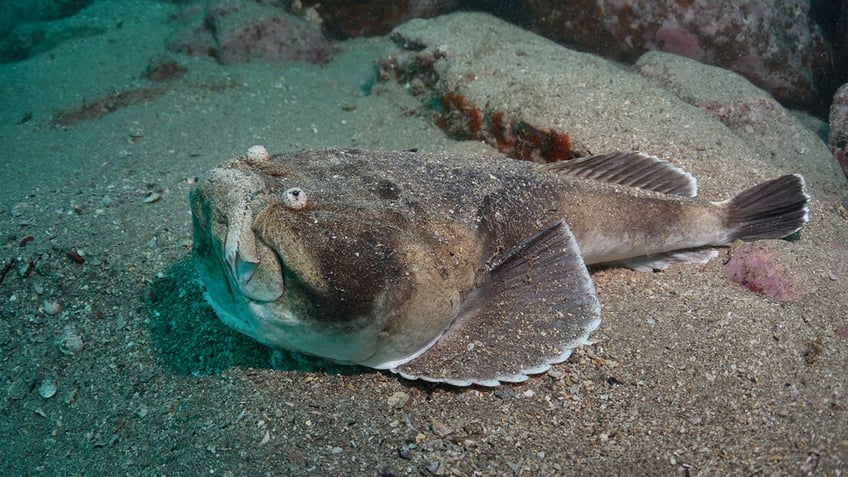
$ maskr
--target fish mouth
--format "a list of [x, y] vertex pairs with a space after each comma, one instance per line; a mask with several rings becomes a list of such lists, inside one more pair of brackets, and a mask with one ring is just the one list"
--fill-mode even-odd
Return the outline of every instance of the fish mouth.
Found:
[[256, 240], [252, 234], [242, 234], [236, 235], [228, 233], [223, 252], [223, 264], [232, 287], [250, 301], [265, 303], [278, 301], [285, 294], [285, 286], [281, 264], [278, 255], [270, 248], [261, 242]]

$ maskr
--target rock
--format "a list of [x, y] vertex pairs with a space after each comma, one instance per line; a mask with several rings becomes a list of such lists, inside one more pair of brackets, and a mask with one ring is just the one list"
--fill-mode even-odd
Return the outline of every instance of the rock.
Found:
[[330, 59], [330, 44], [317, 29], [309, 23], [275, 8], [256, 4], [226, 0], [217, 3], [211, 10], [208, 19], [211, 23], [218, 46], [218, 59], [225, 64], [243, 62], [254, 60], [269, 62], [280, 61], [304, 61], [312, 63], [324, 63]]
[[44, 311], [47, 315], [56, 315], [61, 312], [62, 307], [58, 301], [51, 299], [46, 299], [42, 302], [42, 306]]
[[777, 5], [768, 0], [713, 2], [679, 1], [675, 2], [651, 2], [631, 0], [524, 0], [523, 7], [529, 16], [526, 22], [535, 26], [541, 34], [564, 44], [574, 45], [616, 60], [632, 61], [647, 51], [659, 50], [683, 56], [738, 72], [785, 104], [798, 106], [809, 105], [815, 100], [822, 74], [830, 70], [830, 54], [821, 30], [808, 16], [810, 7], [808, 0], [787, 0]]
[[[483, 13], [455, 13], [428, 20], [414, 19], [396, 28], [394, 35], [400, 49], [387, 64], [395, 64], [398, 71], [384, 74], [384, 82], [396, 78], [425, 104], [442, 103], [433, 113], [442, 116], [437, 122], [455, 134], [488, 144], [513, 157], [529, 156], [549, 160], [544, 149], [533, 146], [532, 135], [516, 141], [516, 131], [550, 132], [567, 135], [572, 146], [569, 155], [597, 154], [618, 150], [643, 150], [678, 163], [699, 178], [702, 187], [718, 198], [740, 191], [741, 187], [785, 173], [802, 172], [810, 183], [837, 183], [837, 170], [823, 142], [771, 97], [735, 73], [670, 54], [651, 53], [630, 70], [596, 56], [568, 49]], [[736, 169], [743, 164], [759, 173], [746, 184], [739, 184]], [[710, 108], [727, 108], [726, 119]]]
[[53, 397], [57, 392], [57, 386], [55, 380], [52, 378], [45, 378], [38, 387], [38, 392], [40, 396], [44, 399], [48, 399]]
[[848, 176], [848, 82], [839, 88], [835, 94], [830, 108], [829, 121], [829, 145], [834, 156], [840, 165], [844, 173]]
[[181, 15], [183, 27], [168, 41], [168, 48], [174, 51], [196, 56], [215, 56], [222, 64], [229, 64], [256, 61], [268, 62], [291, 61], [301, 61], [318, 64], [324, 63], [331, 58], [331, 45], [318, 28], [306, 21], [275, 7], [252, 2], [240, 2], [233, 0], [218, 0], [206, 11], [190, 8]]
[[17, 378], [10, 383], [7, 389], [7, 395], [8, 399], [13, 400], [19, 400], [26, 396], [28, 389], [28, 384], [25, 379]]
[[354, 2], [343, 0], [299, 0], [292, 3], [291, 10], [324, 29], [329, 34], [340, 39], [362, 36], [374, 36], [387, 34], [396, 26], [412, 18], [429, 18], [452, 11], [459, 6], [459, 0], [405, 0], [388, 2], [383, 0], [362, 0]]
[[[739, 75], [725, 69], [707, 65], [673, 54], [658, 52], [647, 52], [634, 65], [635, 71], [655, 84], [673, 92], [677, 97], [709, 114], [722, 123], [753, 149], [767, 153], [771, 163], [791, 168], [805, 157], [814, 157], [826, 164], [825, 175], [838, 174], [838, 167], [822, 149], [819, 135], [814, 127], [808, 126], [802, 117], [785, 109], [773, 98]], [[805, 173], [808, 179], [813, 178], [812, 173]], [[817, 179], [828, 180], [824, 177], [813, 177]]]
[[84, 344], [82, 339], [76, 332], [76, 331], [70, 328], [66, 328], [56, 340], [56, 346], [62, 354], [69, 355], [74, 355], [82, 351]]
[[431, 422], [430, 425], [431, 429], [436, 437], [443, 438], [455, 432], [451, 427], [436, 418], [431, 418]]
[[401, 391], [399, 391], [392, 394], [387, 400], [387, 404], [391, 407], [395, 409], [400, 409], [404, 407], [409, 400], [410, 397], [409, 394]]
[[87, 17], [83, 14], [49, 21], [28, 21], [15, 25], [13, 29], [0, 36], [0, 63], [17, 62], [55, 48], [65, 42], [76, 39], [103, 34], [109, 30], [103, 19]]
[[73, 15], [90, 4], [92, 0], [16, 0], [0, 2], [0, 35], [4, 35], [17, 26], [25, 22], [48, 21], [67, 17]]
[[169, 37], [166, 42], [168, 50], [175, 52], [197, 57], [217, 57], [217, 47], [210, 23], [206, 21], [207, 17], [207, 10], [199, 5], [191, 5], [176, 13], [172, 18], [177, 21], [178, 28]]

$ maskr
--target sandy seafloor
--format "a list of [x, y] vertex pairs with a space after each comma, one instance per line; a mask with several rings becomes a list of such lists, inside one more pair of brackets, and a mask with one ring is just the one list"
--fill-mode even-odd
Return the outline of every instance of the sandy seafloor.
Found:
[[[821, 146], [798, 146], [792, 161], [768, 168], [729, 153], [722, 161], [694, 163], [704, 195], [716, 198], [767, 177], [795, 171], [811, 177], [812, 220], [796, 241], [768, 243], [784, 271], [807, 292], [799, 302], [779, 302], [730, 283], [723, 274], [727, 251], [707, 265], [677, 265], [659, 274], [609, 268], [594, 274], [605, 318], [593, 345], [579, 349], [569, 361], [520, 385], [461, 389], [408, 381], [386, 372], [344, 367], [272, 351], [222, 326], [204, 301], [192, 267], [188, 193], [204, 171], [258, 143], [272, 151], [352, 146], [370, 149], [419, 149], [425, 151], [484, 151], [485, 145], [456, 142], [432, 124], [432, 114], [402, 88], [388, 85], [368, 95], [376, 61], [395, 47], [386, 37], [339, 43], [332, 62], [322, 66], [295, 64], [221, 66], [210, 59], [178, 57], [190, 70], [158, 97], [67, 128], [51, 126], [51, 115], [113, 92], [149, 85], [141, 78], [150, 58], [163, 51], [173, 7], [154, 2], [95, 3], [87, 21], [114, 26], [101, 35], [73, 40], [29, 60], [0, 67], [0, 224], [3, 264], [11, 265], [0, 286], [0, 475], [845, 475], [848, 471], [848, 257], [848, 226], [838, 210], [847, 190]], [[636, 130], [622, 130], [608, 139], [615, 146], [652, 147]], [[721, 146], [714, 122], [678, 125], [699, 131], [705, 143]], [[673, 132], [655, 143], [687, 147]], [[85, 258], [80, 265], [67, 256], [72, 249]], [[150, 192], [161, 194], [161, 201], [145, 202]], [[638, 103], [629, 110], [639, 123]], [[596, 150], [605, 138], [592, 138]], [[697, 76], [687, 87], [698, 90]]]

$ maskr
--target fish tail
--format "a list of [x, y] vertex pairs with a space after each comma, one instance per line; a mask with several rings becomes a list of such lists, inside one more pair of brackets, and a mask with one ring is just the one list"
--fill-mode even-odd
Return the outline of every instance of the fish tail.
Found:
[[797, 232], [809, 219], [809, 204], [810, 196], [806, 193], [805, 180], [801, 175], [795, 174], [780, 177], [754, 186], [745, 190], [722, 204], [726, 209], [726, 220], [727, 228], [726, 245], [736, 240], [749, 241], [782, 238]]

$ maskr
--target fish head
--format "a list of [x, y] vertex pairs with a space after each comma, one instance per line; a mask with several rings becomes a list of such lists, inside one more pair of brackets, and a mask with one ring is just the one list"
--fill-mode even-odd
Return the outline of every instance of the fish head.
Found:
[[241, 156], [209, 172], [202, 184], [191, 195], [194, 239], [193, 256], [208, 300], [224, 323], [267, 345], [324, 357], [339, 362], [387, 369], [422, 352], [436, 340], [453, 318], [460, 303], [459, 292], [445, 279], [431, 246], [417, 234], [407, 215], [393, 208], [397, 194], [386, 180], [365, 184], [346, 184], [345, 161], [324, 157], [321, 161], [292, 163], [268, 157], [253, 158]]

